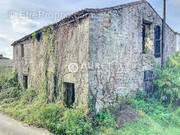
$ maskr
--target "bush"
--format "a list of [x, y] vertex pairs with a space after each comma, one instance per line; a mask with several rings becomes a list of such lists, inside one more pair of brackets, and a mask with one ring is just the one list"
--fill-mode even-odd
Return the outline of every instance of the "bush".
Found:
[[93, 132], [90, 119], [89, 121], [87, 115], [81, 108], [73, 109], [68, 109], [63, 106], [64, 105], [52, 104], [47, 104], [49, 105], [44, 105], [40, 110], [40, 112], [38, 116], [38, 119], [42, 127], [44, 127], [57, 134], [74, 135], [82, 135], [86, 134], [87, 135], [91, 135]]
[[140, 100], [144, 100], [148, 98], [147, 93], [145, 91], [141, 91], [139, 89], [136, 93], [136, 99]]
[[[37, 118], [41, 126], [46, 128], [50, 129], [50, 130], [55, 132], [56, 126], [55, 128], [56, 123], [57, 125], [60, 117], [60, 113], [61, 115], [65, 110], [66, 109], [62, 108], [55, 104], [45, 104], [47, 105], [43, 105], [40, 109], [39, 113], [38, 114], [38, 118]], [[60, 111], [61, 109], [62, 111], [62, 112]]]
[[0, 74], [0, 82], [1, 90], [11, 87], [18, 87], [18, 76], [16, 72], [14, 71], [12, 72], [7, 70], [6, 72]]
[[18, 100], [20, 98], [21, 92], [20, 88], [18, 84], [17, 74], [15, 72], [11, 72], [7, 71], [9, 72], [4, 72], [4, 73], [0, 75], [0, 103], [8, 103]]
[[22, 100], [24, 104], [27, 103], [32, 103], [33, 99], [37, 96], [37, 92], [31, 88], [27, 88], [29, 89], [24, 90], [22, 94]]
[[7, 88], [3, 90], [0, 94], [0, 103], [10, 103], [10, 102], [18, 100], [20, 97], [20, 91], [15, 87], [10, 87], [12, 88]]
[[106, 109], [103, 111], [98, 113], [95, 120], [95, 126], [98, 127], [113, 128], [117, 127], [116, 126], [115, 118], [110, 112], [108, 109]]
[[177, 54], [173, 56], [168, 58], [167, 62], [164, 64], [162, 68], [158, 68], [157, 74], [156, 78], [154, 82], [155, 88], [155, 94], [154, 94], [157, 99], [160, 99], [161, 102], [165, 104], [169, 104], [180, 105], [180, 53], [177, 53]]
[[82, 110], [84, 109], [78, 108], [76, 109], [69, 109], [66, 111], [65, 112], [63, 117], [61, 118], [60, 119], [61, 126], [60, 127], [64, 129], [65, 133], [65, 134], [70, 135], [84, 135], [82, 134], [91, 135], [93, 132], [93, 128], [92, 130], [91, 122], [87, 116], [87, 114]]

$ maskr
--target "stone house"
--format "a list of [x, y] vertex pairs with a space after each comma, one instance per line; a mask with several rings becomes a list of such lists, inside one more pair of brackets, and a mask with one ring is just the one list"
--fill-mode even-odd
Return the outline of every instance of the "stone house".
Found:
[[[50, 101], [58, 99], [62, 100], [67, 106], [71, 106], [72, 104], [90, 106], [98, 111], [109, 104], [113, 103], [118, 95], [135, 95], [137, 90], [145, 90], [149, 91], [152, 87], [151, 83], [157, 66], [161, 64], [162, 54], [161, 56], [162, 32], [162, 19], [147, 1], [143, 0], [113, 7], [100, 9], [84, 9], [69, 16], [54, 24], [45, 27], [16, 41], [12, 44], [14, 56], [14, 66], [17, 71], [20, 84], [26, 88], [31, 87], [38, 90], [42, 84], [44, 84]], [[166, 23], [165, 28], [166, 34], [164, 51], [163, 56], [165, 60], [176, 52], [176, 34]]]
[[5, 69], [9, 68], [7, 69], [11, 69], [13, 66], [13, 61], [11, 59], [4, 57], [1, 53], [0, 55], [0, 73], [2, 73]]

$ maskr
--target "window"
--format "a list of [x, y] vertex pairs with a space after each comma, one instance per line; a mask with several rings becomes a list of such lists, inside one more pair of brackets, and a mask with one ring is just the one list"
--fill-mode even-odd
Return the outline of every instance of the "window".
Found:
[[26, 88], [27, 90], [28, 86], [28, 75], [24, 75], [23, 78], [23, 84], [24, 88]]
[[156, 26], [155, 29], [155, 47], [154, 45], [155, 51], [154, 55], [157, 59], [157, 57], [160, 57], [160, 47], [161, 49], [160, 44], [161, 46], [160, 42], [160, 38], [161, 30], [160, 26]]
[[24, 57], [24, 46], [25, 45], [21, 44], [21, 57]]
[[66, 106], [70, 108], [73, 104], [75, 101], [75, 87], [74, 83], [64, 83], [64, 102]]
[[149, 71], [145, 71], [144, 74], [144, 81], [152, 81], [153, 79], [153, 71], [147, 70]]
[[151, 23], [144, 22], [142, 28], [142, 52], [144, 53], [148, 52], [146, 51], [147, 49], [146, 44], [148, 37], [150, 40], [150, 32], [151, 28], [150, 30], [151, 26], [150, 28], [151, 24]]
[[41, 33], [37, 33], [36, 36], [37, 41], [40, 41], [41, 37]]

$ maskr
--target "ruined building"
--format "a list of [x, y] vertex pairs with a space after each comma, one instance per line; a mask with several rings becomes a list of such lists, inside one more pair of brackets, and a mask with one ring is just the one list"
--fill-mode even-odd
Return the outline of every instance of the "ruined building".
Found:
[[[152, 87], [151, 83], [154, 76], [157, 66], [161, 64], [162, 55], [161, 51], [162, 39], [162, 19], [152, 7], [149, 3], [144, 0], [108, 8], [98, 9], [88, 9], [82, 10], [71, 15], [54, 24], [45, 27], [31, 34], [26, 36], [12, 44], [14, 53], [14, 66], [17, 71], [20, 84], [26, 88], [31, 87], [38, 91], [43, 83], [44, 84], [50, 101], [57, 99], [62, 100], [67, 106], [76, 105], [92, 105], [97, 111], [109, 104], [113, 103], [116, 99], [117, 95], [134, 95], [137, 90], [145, 90], [149, 91]], [[173, 55], [176, 51], [176, 39], [177, 35], [166, 23], [165, 28], [166, 36], [163, 56], [165, 60], [169, 56]]]
[[4, 57], [1, 53], [0, 55], [0, 73], [3, 73], [5, 71], [3, 70], [10, 69], [13, 67], [13, 61], [11, 59]]

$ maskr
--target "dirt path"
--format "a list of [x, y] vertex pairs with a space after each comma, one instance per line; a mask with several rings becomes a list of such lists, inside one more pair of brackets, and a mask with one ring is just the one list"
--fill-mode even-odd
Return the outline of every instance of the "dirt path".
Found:
[[21, 122], [19, 122], [7, 116], [0, 112], [0, 135], [53, 135], [47, 131], [48, 130], [36, 128], [32, 127], [30, 127], [27, 125]]

